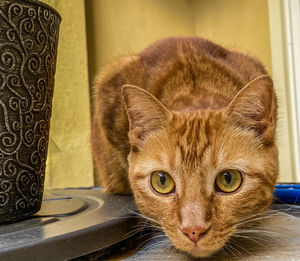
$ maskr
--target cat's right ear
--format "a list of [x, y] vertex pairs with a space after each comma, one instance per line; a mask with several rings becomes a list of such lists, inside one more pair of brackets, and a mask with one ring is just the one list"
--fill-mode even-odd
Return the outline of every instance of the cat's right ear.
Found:
[[139, 146], [151, 132], [164, 128], [166, 122], [169, 117], [171, 117], [171, 112], [156, 98], [153, 95], [139, 87], [131, 85], [124, 85], [122, 88], [122, 95], [125, 107], [128, 115], [129, 123], [129, 138], [131, 145]]

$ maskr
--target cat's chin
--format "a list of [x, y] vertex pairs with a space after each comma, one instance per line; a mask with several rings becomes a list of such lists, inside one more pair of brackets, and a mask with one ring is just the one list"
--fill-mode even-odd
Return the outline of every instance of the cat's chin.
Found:
[[197, 246], [195, 246], [195, 247], [188, 251], [185, 251], [189, 254], [194, 257], [207, 257], [211, 256], [215, 251], [216, 253], [216, 250], [206, 250], [202, 249]]

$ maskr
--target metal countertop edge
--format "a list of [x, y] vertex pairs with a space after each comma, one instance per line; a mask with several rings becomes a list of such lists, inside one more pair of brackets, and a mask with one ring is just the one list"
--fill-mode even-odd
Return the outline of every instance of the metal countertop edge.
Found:
[[136, 217], [132, 217], [127, 219], [121, 218], [112, 219], [102, 224], [95, 225], [90, 227], [55, 237], [43, 240], [38, 243], [34, 242], [31, 244], [12, 249], [8, 249], [0, 254], [0, 261], [6, 261], [55, 261], [70, 260], [105, 248], [113, 243], [117, 243], [116, 238], [116, 234], [120, 234], [119, 242], [129, 237], [127, 234], [131, 231], [132, 226], [136, 225]]

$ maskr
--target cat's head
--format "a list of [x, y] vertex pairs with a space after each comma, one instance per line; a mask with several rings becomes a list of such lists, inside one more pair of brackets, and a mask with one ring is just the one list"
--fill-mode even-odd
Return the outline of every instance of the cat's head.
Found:
[[129, 179], [139, 210], [145, 215], [157, 221], [177, 249], [183, 250], [194, 256], [208, 256], [222, 248], [246, 217], [265, 211], [271, 203], [273, 190], [278, 174], [278, 164], [277, 149], [274, 143], [274, 134], [276, 123], [276, 107], [274, 93], [271, 81], [260, 81], [260, 83], [242, 89], [225, 109], [217, 111], [202, 111], [191, 113], [184, 113], [172, 112], [159, 102], [154, 96], [140, 88], [132, 86], [125, 86], [122, 90], [124, 102], [127, 110], [130, 125], [129, 138], [131, 146], [131, 151], [129, 155]]

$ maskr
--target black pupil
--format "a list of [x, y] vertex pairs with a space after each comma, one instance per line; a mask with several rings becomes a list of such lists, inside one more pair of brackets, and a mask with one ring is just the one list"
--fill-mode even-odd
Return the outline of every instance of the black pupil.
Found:
[[162, 173], [157, 174], [160, 176], [160, 181], [161, 185], [165, 185], [166, 179], [165, 175], [166, 174]]
[[225, 172], [224, 175], [225, 180], [229, 185], [231, 182], [231, 174], [229, 172]]

